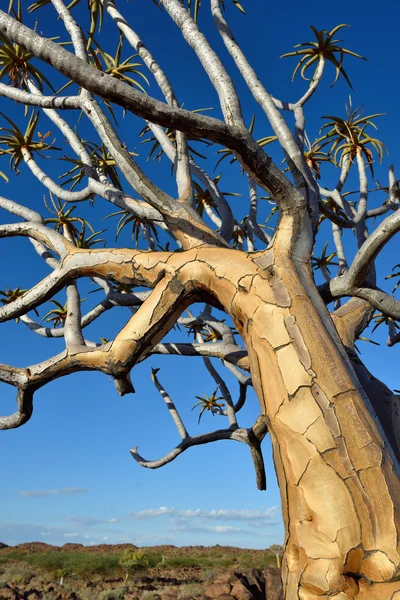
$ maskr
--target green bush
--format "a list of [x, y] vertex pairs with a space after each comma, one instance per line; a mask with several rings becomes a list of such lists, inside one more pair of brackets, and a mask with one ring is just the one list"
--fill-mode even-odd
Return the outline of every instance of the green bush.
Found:
[[198, 557], [183, 557], [177, 556], [175, 557], [167, 557], [164, 563], [166, 567], [176, 568], [183, 567], [196, 567], [200, 565]]
[[95, 553], [91, 554], [68, 552], [51, 552], [47, 553], [40, 553], [29, 555], [23, 555], [18, 558], [34, 567], [51, 573], [57, 575], [61, 572], [67, 575], [85, 578], [95, 575], [110, 575], [116, 572], [119, 567], [118, 560], [120, 556], [116, 553]]
[[215, 553], [214, 555], [209, 554], [205, 555], [179, 556], [167, 557], [163, 566], [173, 568], [196, 568], [211, 569], [219, 567], [229, 568], [237, 562], [234, 555], [223, 555]]
[[238, 557], [238, 565], [240, 569], [244, 569], [257, 568], [262, 570], [267, 567], [276, 566], [275, 556], [271, 554], [264, 554], [260, 556], [254, 557], [248, 554], [243, 555]]
[[154, 553], [147, 553], [147, 557], [149, 562], [149, 567], [152, 568], [156, 567], [162, 563], [163, 558], [162, 554]]
[[137, 571], [144, 570], [150, 567], [150, 562], [149, 557], [146, 552], [141, 550], [127, 549], [122, 552], [119, 561], [119, 565], [127, 571]]
[[[66, 551], [58, 552], [43, 552], [31, 554], [26, 553], [8, 552], [0, 557], [0, 571], [6, 571], [12, 564], [14, 569], [19, 565], [25, 564], [32, 572], [45, 571], [58, 578], [63, 574], [69, 578], [83, 578], [88, 579], [97, 576], [102, 577], [127, 575], [158, 566], [169, 568], [196, 568], [206, 570], [222, 568], [232, 568], [247, 569], [255, 567], [262, 569], [268, 566], [276, 566], [276, 559], [273, 553], [263, 553], [255, 555], [248, 552], [233, 554], [228, 554], [215, 549], [206, 554], [193, 552], [193, 554], [181, 556], [166, 556], [162, 564], [162, 554], [135, 549], [132, 547], [120, 552], [91, 553]], [[4, 580], [4, 576], [0, 574], [0, 580]]]

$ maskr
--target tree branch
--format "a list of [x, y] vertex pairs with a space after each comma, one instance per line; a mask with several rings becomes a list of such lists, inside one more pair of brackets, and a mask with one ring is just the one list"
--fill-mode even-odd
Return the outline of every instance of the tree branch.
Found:
[[[159, 65], [136, 33], [117, 9], [111, 0], [102, 0], [103, 5], [120, 30], [139, 55], [154, 77], [169, 105], [177, 107], [179, 106], [178, 102], [172, 87], [167, 77]], [[186, 135], [178, 130], [176, 133], [176, 160], [174, 160], [179, 198], [183, 200], [191, 201], [191, 182], [189, 164], [190, 159]]]
[[340, 277], [333, 278], [330, 286], [332, 295], [345, 295], [343, 292], [352, 288], [361, 286], [364, 282], [375, 260], [379, 253], [395, 234], [400, 231], [400, 211], [396, 211], [395, 213], [389, 216], [383, 221], [378, 226], [363, 243], [359, 249], [348, 271]]
[[60, 96], [44, 96], [36, 97], [26, 91], [1, 83], [0, 84], [0, 96], [5, 97], [14, 101], [25, 105], [51, 109], [80, 109], [81, 100], [80, 100], [79, 96], [68, 96], [64, 97]]
[[163, 126], [168, 127], [210, 139], [227, 147], [234, 152], [251, 176], [279, 202], [283, 210], [289, 210], [292, 206], [303, 206], [304, 200], [278, 168], [260, 147], [247, 130], [242, 127], [232, 127], [216, 119], [167, 105], [135, 90], [129, 86], [85, 63], [63, 48], [51, 41], [40, 36], [2, 11], [0, 11], [0, 31], [9, 39], [30, 51], [38, 58], [47, 62], [63, 74], [86, 89], [133, 112], [138, 116]]
[[189, 435], [183, 422], [176, 407], [171, 398], [168, 394], [165, 389], [160, 382], [157, 376], [159, 369], [152, 369], [152, 373], [151, 377], [154, 384], [157, 389], [164, 400], [166, 404], [170, 414], [175, 424], [177, 429], [180, 436], [183, 440], [189, 437]]
[[[231, 414], [229, 417], [230, 427], [227, 429], [221, 429], [208, 433], [190, 437], [175, 405], [157, 378], [157, 373], [159, 369], [152, 369], [152, 379], [156, 387], [165, 401], [171, 416], [176, 426], [182, 441], [175, 448], [159, 459], [150, 461], [143, 458], [139, 453], [137, 446], [130, 450], [132, 456], [139, 465], [146, 468], [155, 469], [162, 467], [176, 459], [177, 457], [190, 447], [227, 439], [246, 443], [250, 449], [256, 473], [256, 478], [258, 489], [262, 490], [266, 490], [266, 483], [265, 470], [263, 458], [261, 451], [261, 443], [268, 430], [265, 416], [261, 415], [251, 429], [243, 429], [238, 427], [235, 416], [233, 422]], [[221, 385], [221, 380], [215, 370], [211, 369], [210, 372], [217, 382], [221, 390], [225, 388], [225, 395], [228, 389]], [[210, 362], [206, 363], [208, 369], [212, 366]], [[233, 411], [233, 406], [230, 401], [230, 406]]]
[[26, 423], [31, 417], [33, 410], [33, 392], [29, 390], [18, 389], [17, 396], [17, 411], [11, 415], [6, 417], [2, 416], [0, 418], [0, 430], [5, 430], [19, 427]]

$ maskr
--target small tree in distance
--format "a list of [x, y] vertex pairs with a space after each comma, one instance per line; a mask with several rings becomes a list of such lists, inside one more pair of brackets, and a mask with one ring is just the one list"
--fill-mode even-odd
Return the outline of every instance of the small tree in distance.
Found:
[[275, 555], [276, 556], [277, 568], [280, 568], [281, 566], [281, 557], [283, 554], [283, 547], [280, 545], [277, 544], [270, 546], [270, 549]]
[[130, 572], [133, 572], [145, 570], [149, 568], [150, 564], [148, 556], [145, 551], [127, 548], [121, 554], [119, 562], [120, 566], [126, 571], [125, 582], [127, 581]]
[[[222, 119], [182, 108], [162, 66], [134, 29], [135, 19], [123, 15], [124, 3], [107, 0], [89, 1], [86, 21], [82, 16], [87, 3], [73, 2], [68, 9], [62, 0], [38, 0], [22, 12], [22, 2], [11, 0], [8, 13], [0, 9], [0, 93], [7, 108], [13, 100], [25, 107], [11, 118], [3, 111], [0, 147], [14, 173], [26, 167], [53, 198], [50, 216], [42, 216], [41, 203], [24, 204], [0, 197], [0, 208], [11, 215], [7, 224], [0, 225], [0, 238], [27, 237], [47, 268], [43, 278], [30, 289], [3, 287], [0, 322], [16, 320], [35, 335], [65, 340], [64, 351], [27, 369], [0, 364], [0, 380], [17, 388], [17, 412], [0, 418], [1, 430], [22, 426], [32, 415], [34, 394], [52, 380], [80, 371], [99, 371], [112, 378], [119, 395], [135, 392], [130, 378], [133, 366], [155, 354], [201, 357], [216, 386], [214, 393], [197, 397], [200, 417], [206, 412], [227, 419], [229, 425], [206, 434], [192, 436], [154, 368], [151, 379], [165, 401], [181, 440], [173, 450], [155, 461], [145, 460], [134, 447], [131, 455], [142, 467], [159, 468], [193, 446], [224, 439], [242, 442], [250, 448], [259, 489], [266, 488], [261, 442], [270, 433], [282, 502], [285, 536], [282, 570], [286, 599], [391, 600], [400, 596], [400, 446], [398, 397], [371, 375], [356, 354], [355, 342], [371, 322], [387, 328], [389, 346], [399, 343], [400, 302], [385, 285], [375, 263], [382, 250], [400, 230], [399, 189], [393, 165], [388, 167], [386, 183], [374, 185], [377, 194], [370, 194], [376, 161], [384, 158], [384, 144], [375, 136], [378, 113], [366, 115], [349, 101], [345, 116], [326, 116], [317, 140], [309, 139], [306, 128], [308, 102], [318, 91], [327, 65], [335, 67], [334, 84], [341, 79], [351, 86], [346, 59], [363, 59], [336, 38], [347, 25], [341, 24], [329, 31], [312, 28], [314, 38], [284, 56], [298, 60], [294, 73], [311, 79], [303, 94], [293, 102], [274, 98], [253, 69], [228, 26], [228, 2], [210, 0], [209, 4], [217, 31], [264, 117], [263, 130], [256, 137], [254, 118], [247, 128], [235, 84], [196, 22], [206, 3], [160, 0], [153, 19], [171, 18], [197, 57], [218, 96]], [[141, 135], [151, 144], [150, 156], [165, 157], [172, 163], [177, 192], [172, 196], [147, 176], [133, 150], [120, 139], [137, 117], [145, 121]], [[92, 226], [78, 211], [78, 202], [110, 202], [118, 219], [117, 235], [131, 227], [134, 248], [107, 246], [101, 225]], [[222, 164], [240, 165], [249, 189], [235, 215], [235, 191], [223, 192], [219, 177], [210, 176], [200, 153], [215, 144]], [[128, 307], [126, 323], [113, 339], [90, 340], [86, 328], [114, 306]], [[241, 428], [237, 418], [252, 385], [260, 403], [261, 414], [251, 428]], [[39, 118], [59, 130], [68, 168], [56, 182], [55, 157], [59, 151], [51, 132], [39, 133]], [[55, 28], [64, 25], [69, 42], [39, 35], [36, 19], [44, 10]], [[91, 290], [86, 281], [94, 282], [103, 298], [82, 314], [82, 292]], [[176, 323], [187, 329], [192, 341], [162, 342]], [[236, 401], [216, 364], [228, 369], [239, 381], [239, 394]], [[98, 33], [104, 19], [121, 34], [115, 49], [109, 36]], [[166, 102], [146, 94], [147, 69]], [[81, 137], [82, 120], [92, 127], [94, 141]], [[271, 143], [280, 147], [282, 156], [275, 162], [268, 153]], [[129, 45], [138, 56], [125, 56], [123, 48]], [[196, 315], [188, 310], [195, 302], [202, 306]], [[132, 553], [125, 564], [141, 561]], [[45, 168], [44, 154], [54, 159]], [[336, 172], [333, 185], [325, 176]], [[44, 311], [43, 324], [34, 311]], [[53, 299], [65, 289], [65, 298]]]

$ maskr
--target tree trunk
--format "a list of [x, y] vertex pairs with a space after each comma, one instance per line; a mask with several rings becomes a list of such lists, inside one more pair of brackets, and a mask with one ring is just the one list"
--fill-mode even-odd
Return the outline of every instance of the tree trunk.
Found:
[[[170, 329], [185, 308], [195, 301], [212, 302], [231, 316], [246, 345], [253, 384], [270, 431], [278, 480], [280, 486], [286, 535], [282, 570], [286, 600], [350, 599], [400, 600], [400, 491], [399, 464], [372, 406], [358, 380], [340, 336], [315, 286], [309, 264], [310, 242], [290, 228], [291, 217], [282, 216], [272, 248], [262, 252], [247, 253], [229, 248], [201, 245], [179, 252], [154, 253], [129, 250], [74, 250], [64, 261], [65, 269], [71, 264], [75, 274], [108, 278], [123, 283], [154, 287], [153, 292], [110, 344], [90, 350], [80, 350], [60, 355], [59, 360], [30, 370], [31, 384], [39, 386], [76, 368], [95, 368], [113, 375], [124, 392], [133, 390], [127, 374]], [[90, 266], [85, 259], [90, 253]]]
[[398, 460], [400, 460], [400, 396], [393, 393], [386, 385], [371, 374], [355, 352], [348, 351], [349, 357], [358, 379], [373, 407], [392, 447]]
[[383, 600], [400, 597], [400, 549], [398, 537], [400, 522], [400, 492], [399, 465], [372, 407], [357, 378], [327, 310], [320, 300], [307, 265], [287, 257], [275, 244], [272, 250], [247, 255], [221, 250], [206, 262], [206, 272], [200, 273], [198, 286], [209, 288], [233, 319], [247, 347], [252, 378], [263, 412], [267, 417], [272, 440], [275, 466], [280, 487], [286, 535], [283, 574], [286, 600], [373, 598]]
[[373, 407], [396, 456], [400, 462], [400, 396], [395, 394], [382, 382], [372, 375], [360, 359], [355, 347], [355, 341], [368, 325], [375, 311], [370, 305], [363, 300], [354, 297], [333, 313], [333, 321], [351, 362], [352, 366], [363, 389]]

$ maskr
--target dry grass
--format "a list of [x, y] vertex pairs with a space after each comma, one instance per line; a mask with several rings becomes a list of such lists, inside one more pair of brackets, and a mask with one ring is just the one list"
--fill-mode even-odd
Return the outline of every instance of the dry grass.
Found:
[[178, 600], [184, 600], [188, 598], [196, 596], [200, 594], [201, 594], [201, 590], [200, 586], [196, 584], [190, 583], [191, 584], [186, 584], [179, 587], [178, 594]]
[[154, 600], [155, 597], [159, 595], [156, 591], [144, 591], [142, 595], [141, 596], [140, 600]]
[[25, 584], [30, 582], [35, 576], [34, 569], [29, 565], [25, 563], [21, 562], [12, 562], [7, 564], [3, 565], [0, 571], [0, 585], [12, 582], [16, 584]]

